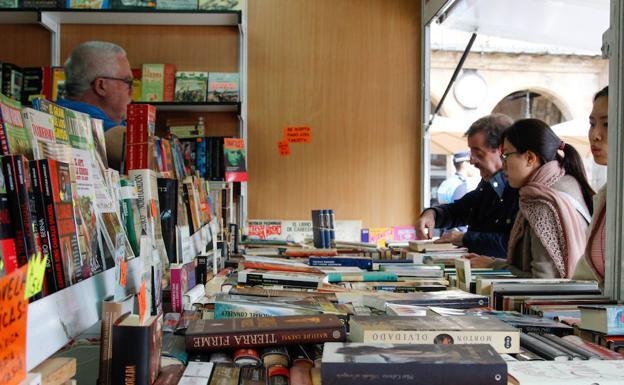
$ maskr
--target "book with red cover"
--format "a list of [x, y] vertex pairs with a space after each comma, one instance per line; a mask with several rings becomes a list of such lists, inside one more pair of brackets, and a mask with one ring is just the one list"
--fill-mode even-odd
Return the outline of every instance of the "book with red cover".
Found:
[[6, 189], [4, 174], [1, 170], [0, 173], [0, 248], [2, 259], [4, 262], [4, 273], [8, 275], [9, 274], [18, 268], [18, 264], [15, 241], [15, 233], [11, 217], [10, 207]]
[[42, 177], [41, 183], [46, 211], [46, 216], [49, 228], [50, 243], [52, 250], [52, 261], [58, 288], [61, 289], [83, 279], [81, 269], [75, 267], [80, 265], [80, 255], [78, 243], [78, 237], [74, 215], [69, 166], [68, 164], [50, 159], [37, 161]]
[[186, 333], [186, 352], [201, 352], [228, 349], [298, 344], [314, 344], [328, 342], [340, 342], [346, 340], [346, 330], [342, 322], [336, 315], [322, 315], [243, 318], [237, 318], [214, 320], [201, 320], [191, 321]]

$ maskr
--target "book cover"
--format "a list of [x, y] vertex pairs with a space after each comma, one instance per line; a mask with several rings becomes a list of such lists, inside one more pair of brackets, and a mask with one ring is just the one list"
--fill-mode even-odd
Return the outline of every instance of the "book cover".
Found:
[[65, 2], [64, 0], [22, 0], [21, 7], [26, 8], [52, 8], [63, 7]]
[[10, 63], [2, 63], [2, 93], [10, 98], [14, 99], [16, 101], [21, 101], [22, 97], [23, 76], [23, 72], [21, 67], [15, 65]]
[[368, 243], [374, 244], [378, 247], [385, 247], [387, 241], [393, 240], [393, 232], [392, 228], [388, 227], [384, 227], [380, 228], [368, 228]]
[[237, 348], [300, 344], [308, 344], [343, 341], [346, 337], [345, 327], [340, 319], [334, 315], [314, 315], [312, 316], [293, 316], [246, 318], [236, 318], [217, 320], [201, 320], [191, 321], [186, 333], [186, 344], [188, 352], [201, 352]]
[[148, 102], [153, 102], [174, 101], [175, 66], [172, 64], [143, 64], [142, 71], [142, 100]]
[[150, 385], [154, 383], [160, 370], [160, 364], [162, 344], [162, 315], [148, 317], [142, 325], [138, 315], [126, 314], [113, 323], [112, 330], [112, 351], [114, 359], [112, 361], [111, 383], [116, 384]]
[[4, 171], [0, 171], [0, 249], [2, 257], [1, 260], [3, 263], [2, 272], [8, 275], [18, 268], [18, 262], [15, 241], [15, 232], [11, 217], [10, 205], [7, 193], [4, 175]]
[[208, 76], [208, 93], [207, 100], [210, 102], [239, 102], [239, 73], [222, 73], [210, 72]]
[[364, 305], [381, 310], [385, 310], [386, 303], [402, 304], [424, 306], [434, 306], [464, 309], [478, 307], [487, 307], [489, 302], [489, 298], [485, 296], [468, 293], [458, 290], [446, 290], [448, 291], [425, 292], [401, 293], [391, 293], [389, 292], [364, 294], [362, 300]]
[[[178, 71], [176, 73], [175, 94], [174, 101], [179, 102], [206, 102], [208, 74], [207, 72], [200, 72]], [[180, 3], [180, 1], [176, 1], [176, 3]]]
[[178, 207], [177, 209], [178, 197], [178, 179], [159, 178], [157, 179], [158, 189], [158, 193], [160, 208], [160, 217], [162, 234], [169, 262], [172, 263], [177, 263], [176, 236], [176, 230]]
[[0, 142], [2, 146], [2, 151], [4, 155], [23, 155], [31, 160], [33, 156], [32, 144], [30, 136], [23, 123], [21, 112], [22, 104], [18, 101], [10, 98], [4, 95], [0, 94]]
[[196, 10], [198, 7], [198, 0], [158, 0], [156, 7], [157, 9], [180, 10]]
[[585, 385], [589, 384], [612, 385], [620, 384], [624, 383], [624, 361], [608, 361], [598, 360], [580, 361], [576, 361], [523, 361], [509, 362], [508, 365], [509, 376], [522, 385], [539, 385], [543, 384], [554, 385]]
[[[214, 319], [262, 317], [275, 316], [305, 315], [326, 314], [332, 314], [341, 315], [341, 312], [328, 302], [322, 302], [312, 297], [304, 298], [271, 298], [263, 299], [251, 297], [218, 293], [214, 301]], [[342, 316], [347, 316], [343, 312]]]
[[183, 297], [191, 288], [195, 287], [196, 280], [195, 277], [195, 262], [190, 262], [185, 264], [172, 264], [170, 267], [170, 277], [171, 299], [172, 308], [173, 312], [179, 313], [183, 312]]
[[405, 344], [489, 344], [499, 353], [518, 354], [520, 347], [520, 333], [516, 328], [501, 321], [494, 317], [482, 316], [478, 317], [466, 316], [446, 316], [429, 315], [422, 317], [382, 316], [370, 317], [352, 317], [349, 322], [350, 328], [349, 340], [353, 342]]
[[31, 193], [34, 200], [35, 209], [33, 219], [37, 225], [35, 227], [38, 232], [38, 236], [41, 247], [41, 255], [46, 261], [44, 280], [44, 286], [43, 290], [45, 295], [51, 294], [59, 290], [54, 272], [51, 240], [49, 235], [50, 231], [46, 213], [46, 207], [44, 199], [44, 191], [42, 183], [45, 179], [37, 161], [28, 161], [31, 186]]
[[139, 10], [152, 9], [156, 7], [157, 0], [111, 0], [111, 9], [135, 9]]
[[66, 0], [66, 8], [91, 9], [105, 9], [109, 7], [109, 0]]
[[201, 10], [216, 10], [227, 11], [242, 10], [242, 0], [198, 0], [198, 8]]
[[240, 271], [238, 275], [238, 283], [244, 283], [250, 285], [262, 285], [266, 284], [281, 285], [295, 287], [300, 287], [317, 288], [320, 282], [322, 282], [324, 275], [314, 274], [310, 273], [275, 271], [251, 270], [247, 270]]
[[[37, 97], [43, 94], [43, 89], [44, 69], [41, 67], [29, 67], [23, 69], [23, 81], [21, 97], [21, 103], [24, 105], [30, 104], [33, 98]], [[37, 1], [29, 0], [25, 0], [22, 4], [22, 8], [37, 7], [47, 7], [35, 5]], [[56, 3], [56, 0], [44, 0], [40, 2], [52, 2]], [[30, 6], [26, 4], [31, 4]]]
[[372, 258], [358, 257], [343, 256], [337, 257], [319, 257], [311, 256], [309, 259], [310, 266], [353, 266], [358, 267], [365, 270], [373, 270]]
[[49, 159], [37, 161], [43, 176], [41, 183], [44, 193], [44, 201], [46, 205], [47, 219], [50, 231], [50, 241], [52, 248], [54, 270], [59, 290], [82, 280], [82, 270], [76, 267], [80, 265], [80, 254], [78, 246], [78, 235], [74, 215], [72, 195], [72, 185], [70, 179], [69, 164]]
[[1, 0], [0, 3], [0, 8], [18, 8], [18, 0]]
[[75, 217], [79, 235], [79, 248], [81, 256], [83, 275], [86, 278], [103, 270], [102, 262], [98, 257], [99, 246], [98, 241], [98, 225], [95, 207], [96, 196], [94, 187], [96, 166], [93, 137], [90, 117], [85, 114], [65, 108], [65, 116], [72, 154], [73, 161], [70, 165], [70, 176], [75, 184], [75, 192], [74, 199], [76, 203], [75, 210]]
[[30, 259], [37, 255], [38, 250], [37, 237], [34, 227], [36, 224], [33, 220], [33, 213], [31, 210], [31, 194], [30, 181], [28, 167], [28, 162], [24, 156], [20, 155], [2, 156], [2, 169], [4, 176], [9, 206], [10, 217], [14, 230], [16, 251], [18, 267], [27, 264]]
[[405, 241], [416, 240], [416, 232], [414, 226], [395, 226], [391, 229], [393, 229], [393, 237], [394, 241]]
[[507, 385], [507, 367], [505, 362], [489, 345], [409, 345], [346, 343], [326, 343], [324, 347], [321, 368], [323, 384], [358, 385], [370, 384], [379, 385], [416, 384], [425, 380], [428, 385]]
[[231, 138], [224, 138], [224, 142], [223, 147], [225, 163], [225, 180], [228, 182], [243, 182], [247, 181], [247, 174], [245, 156], [245, 145], [243, 139]]
[[67, 147], [56, 142], [54, 131], [54, 118], [52, 115], [27, 107], [22, 110], [22, 116], [24, 125], [32, 141], [33, 159], [54, 159], [58, 160], [63, 159], [66, 155]]

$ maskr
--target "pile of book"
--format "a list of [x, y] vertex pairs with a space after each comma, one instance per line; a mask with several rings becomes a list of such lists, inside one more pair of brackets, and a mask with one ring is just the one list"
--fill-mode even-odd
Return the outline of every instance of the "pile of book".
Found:
[[200, 10], [223, 11], [241, 11], [243, 2], [240, 0], [5, 0], [0, 3], [0, 8], [16, 8], [57, 9], [110, 9], [133, 10]]

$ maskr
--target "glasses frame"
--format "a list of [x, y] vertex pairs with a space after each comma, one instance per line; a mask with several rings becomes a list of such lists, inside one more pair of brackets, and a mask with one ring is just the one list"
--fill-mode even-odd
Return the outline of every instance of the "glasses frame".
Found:
[[520, 154], [520, 152], [518, 151], [513, 151], [511, 152], [505, 153], [501, 153], [500, 157], [503, 162], [506, 162], [509, 157], [514, 154]]
[[133, 78], [128, 79], [128, 78], [111, 77], [107, 76], [97, 76], [93, 81], [92, 83], [94, 83], [98, 78], [103, 79], [120, 81], [124, 83], [131, 89], [133, 88], [133, 83], [135, 79]]

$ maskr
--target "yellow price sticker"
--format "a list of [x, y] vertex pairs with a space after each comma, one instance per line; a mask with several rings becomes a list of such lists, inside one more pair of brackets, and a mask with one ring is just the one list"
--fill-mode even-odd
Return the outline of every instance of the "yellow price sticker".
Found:
[[47, 257], [43, 258], [39, 253], [38, 255], [31, 259], [28, 264], [26, 284], [24, 296], [25, 299], [28, 299], [42, 291], [45, 271], [47, 261]]

